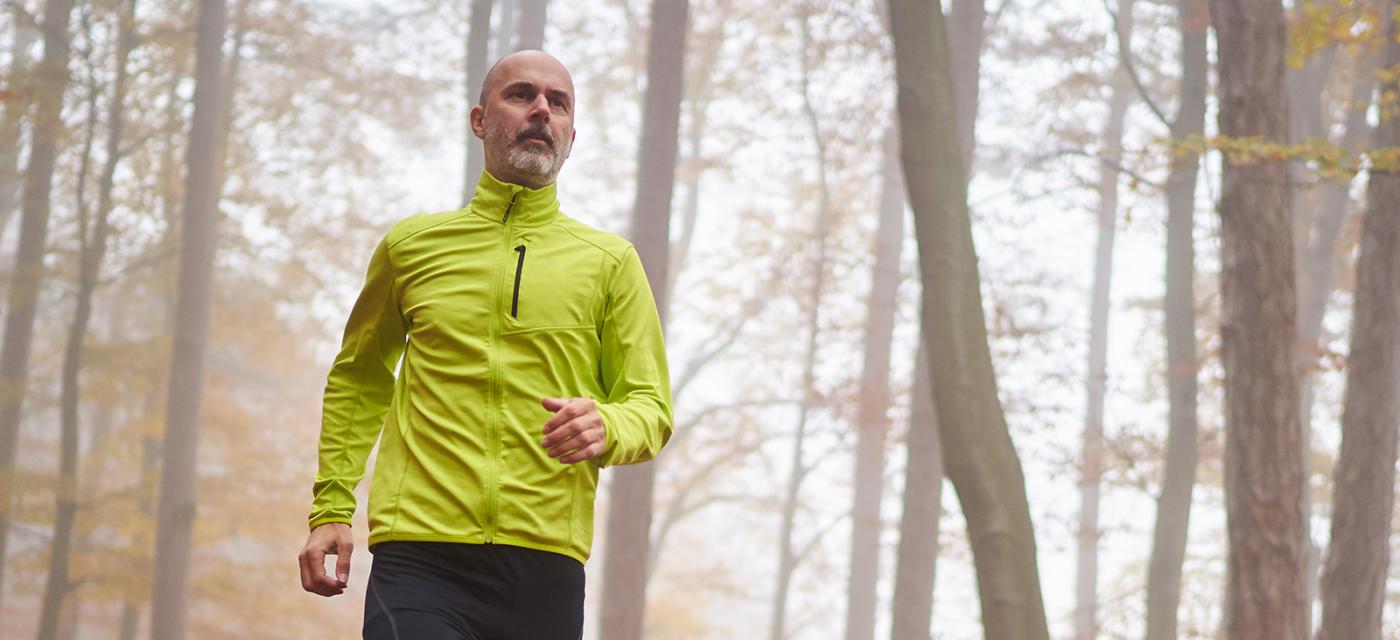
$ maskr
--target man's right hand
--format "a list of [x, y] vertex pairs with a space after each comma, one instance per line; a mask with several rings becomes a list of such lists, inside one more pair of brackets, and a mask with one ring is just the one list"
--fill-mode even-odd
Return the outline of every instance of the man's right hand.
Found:
[[[304, 590], [328, 597], [343, 593], [348, 583], [353, 542], [350, 525], [343, 523], [327, 523], [318, 526], [311, 531], [305, 546], [299, 555], [301, 580]], [[324, 559], [327, 554], [337, 555], [336, 570], [336, 577], [328, 576], [325, 570]]]

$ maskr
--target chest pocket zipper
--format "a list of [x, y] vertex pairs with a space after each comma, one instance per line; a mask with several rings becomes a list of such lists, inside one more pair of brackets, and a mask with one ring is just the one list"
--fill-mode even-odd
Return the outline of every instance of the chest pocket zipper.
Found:
[[525, 245], [519, 245], [514, 249], [518, 254], [517, 265], [514, 282], [514, 289], [512, 297], [511, 310], [511, 314], [513, 318], [518, 318], [518, 300], [520, 289], [520, 285], [526, 249]]

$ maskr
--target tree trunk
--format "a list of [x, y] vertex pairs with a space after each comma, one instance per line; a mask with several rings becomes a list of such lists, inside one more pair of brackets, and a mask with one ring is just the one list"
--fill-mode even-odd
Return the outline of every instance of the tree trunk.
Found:
[[[1080, 473], [1081, 509], [1079, 519], [1076, 585], [1075, 636], [1076, 640], [1093, 640], [1097, 634], [1097, 596], [1100, 482], [1103, 464], [1103, 428], [1107, 373], [1107, 347], [1113, 259], [1117, 212], [1119, 171], [1116, 167], [1121, 164], [1123, 126], [1133, 89], [1126, 67], [1131, 61], [1120, 60], [1113, 75], [1108, 115], [1104, 126], [1102, 155], [1114, 164], [1101, 163], [1097, 192], [1098, 197], [1097, 226], [1098, 234], [1091, 299], [1089, 356], [1087, 370], [1087, 398]], [[1117, 0], [1116, 37], [1120, 40], [1119, 53], [1130, 51], [1133, 23], [1133, 0]]]
[[966, 199], [965, 168], [958, 140], [948, 45], [943, 17], [934, 4], [919, 0], [889, 0], [894, 39], [902, 159], [910, 203], [914, 209], [924, 293], [922, 308], [934, 393], [947, 470], [962, 503], [976, 567], [985, 633], [989, 639], [1035, 640], [1048, 638], [1036, 560], [1035, 542], [1021, 469], [999, 401], [981, 300], [979, 275]]
[[821, 303], [827, 271], [827, 239], [832, 227], [832, 211], [825, 139], [821, 131], [810, 93], [810, 76], [812, 65], [807, 53], [811, 50], [810, 14], [804, 12], [800, 19], [801, 53], [801, 95], [804, 113], [815, 147], [817, 165], [819, 206], [812, 236], [816, 246], [811, 267], [812, 281], [808, 290], [806, 340], [800, 389], [799, 411], [781, 517], [777, 576], [769, 627], [769, 640], [782, 640], [786, 634], [786, 610], [793, 575], [802, 558], [794, 544], [797, 508], [799, 504], [801, 486], [812, 467], [805, 463], [804, 449], [810, 415], [814, 409], [816, 360], [821, 322]]
[[[91, 317], [93, 298], [108, 236], [108, 216], [112, 208], [112, 192], [115, 170], [119, 161], [127, 74], [127, 61], [134, 42], [133, 31], [135, 0], [125, 2], [120, 16], [119, 39], [111, 101], [108, 108], [108, 135], [105, 148], [106, 155], [99, 186], [99, 199], [94, 229], [89, 239], [85, 221], [79, 225], [81, 252], [76, 307], [64, 354], [61, 397], [61, 452], [58, 490], [56, 494], [56, 513], [47, 584], [41, 609], [39, 639], [46, 640], [56, 639], [59, 629], [59, 615], [69, 588], [68, 573], [73, 527], [77, 509], [77, 470], [79, 450], [80, 371], [83, 357], [83, 344]], [[90, 127], [96, 124], [96, 91], [91, 94]], [[81, 202], [84, 189], [80, 180], [78, 213], [85, 219], [86, 207]], [[88, 155], [84, 154], [85, 168]]]
[[[671, 206], [678, 142], [679, 114], [683, 88], [684, 57], [688, 18], [688, 0], [653, 0], [648, 54], [647, 81], [638, 163], [637, 186], [630, 237], [643, 264], [664, 326], [666, 315]], [[656, 461], [614, 468], [608, 509], [604, 561], [600, 637], [622, 640], [639, 640], [642, 636], [646, 599], [646, 561], [649, 555], [651, 517]]]
[[[1390, 555], [1389, 537], [1394, 495], [1397, 431], [1400, 426], [1400, 209], [1400, 176], [1394, 171], [1372, 170], [1368, 187], [1368, 210], [1362, 222], [1351, 343], [1343, 405], [1341, 448], [1336, 468], [1331, 536], [1322, 578], [1322, 615], [1318, 640], [1379, 640]], [[1400, 147], [1400, 119], [1387, 113], [1376, 130], [1373, 148]], [[1384, 69], [1400, 65], [1400, 43], [1396, 43], [1397, 24], [1392, 19], [1387, 22]], [[1400, 3], [1391, 0], [1382, 15], [1393, 15]], [[1384, 89], [1394, 90], [1393, 80]]]
[[538, 50], [543, 48], [544, 34], [545, 30], [548, 0], [522, 0], [519, 21], [519, 33], [514, 49], [518, 51], [527, 49]]
[[34, 320], [44, 273], [43, 263], [50, 210], [50, 192], [59, 139], [64, 134], [61, 113], [63, 93], [67, 84], [70, 45], [68, 30], [74, 0], [46, 0], [43, 24], [44, 52], [32, 84], [35, 107], [31, 146], [23, 190], [20, 237], [8, 293], [4, 341], [0, 349], [0, 595], [4, 584], [5, 551], [10, 526], [12, 491], [22, 406], [26, 392]]
[[[1220, 206], [1222, 245], [1222, 358], [1225, 372], [1226, 428], [1225, 479], [1229, 544], [1226, 607], [1229, 612], [1227, 635], [1233, 640], [1302, 640], [1309, 635], [1306, 608], [1306, 520], [1302, 509], [1304, 489], [1298, 379], [1295, 364], [1296, 334], [1296, 294], [1290, 214], [1293, 194], [1287, 161], [1264, 157], [1245, 163], [1224, 163]], [[1231, 139], [1256, 138], [1275, 143], [1287, 143], [1287, 112], [1283, 84], [1286, 29], [1280, 0], [1211, 0], [1211, 12], [1219, 49], [1220, 132]]]
[[936, 412], [934, 407], [926, 344], [921, 335], [917, 350], [906, 448], [907, 459], [892, 611], [892, 640], [928, 640], [930, 636], [940, 528], [944, 466]]
[[[481, 88], [488, 70], [487, 59], [488, 51], [487, 47], [491, 30], [490, 26], [492, 7], [492, 0], [472, 0], [470, 23], [466, 45], [466, 61], [467, 65], [466, 82], [467, 104], [478, 105]], [[484, 168], [484, 151], [481, 140], [476, 138], [470, 127], [470, 112], [468, 109], [466, 133], [466, 158], [462, 201], [464, 208], [474, 194], [476, 185]]]
[[[1168, 208], [1164, 324], [1167, 347], [1167, 379], [1169, 399], [1168, 433], [1162, 483], [1148, 573], [1147, 594], [1146, 640], [1176, 640], [1181, 579], [1198, 458], [1196, 316], [1194, 282], [1194, 208], [1199, 159], [1194, 153], [1178, 157], [1170, 167], [1165, 193]], [[1171, 131], [1173, 142], [1203, 133], [1207, 85], [1207, 29], [1209, 20], [1205, 0], [1178, 0], [1178, 18], [1182, 72], [1180, 104]]]
[[0, 246], [3, 241], [10, 220], [19, 207], [21, 190], [21, 183], [18, 163], [21, 146], [22, 126], [29, 103], [26, 88], [29, 84], [27, 77], [30, 60], [28, 53], [32, 43], [35, 31], [23, 22], [22, 17], [24, 13], [20, 4], [11, 6], [13, 38], [7, 84], [13, 92], [0, 102], [3, 106], [3, 114], [0, 118]]
[[891, 345], [900, 279], [900, 259], [904, 235], [904, 190], [900, 173], [896, 131], [892, 128], [885, 133], [883, 144], [882, 186], [874, 248], [875, 261], [866, 321], [864, 356], [858, 401], [857, 433], [852, 534], [845, 637], [849, 640], [870, 640], [874, 634], [881, 525], [881, 499], [884, 487], [885, 451], [889, 423], [887, 415], [890, 404], [889, 374]]
[[498, 60], [514, 51], [513, 43], [517, 35], [517, 5], [522, 0], [501, 0], [496, 4], [499, 8], [498, 23], [494, 32], [494, 40], [491, 47], [491, 55], [488, 61]]
[[218, 147], [224, 85], [221, 48], [226, 28], [226, 13], [224, 0], [200, 0], [197, 18], [195, 105], [188, 149], [182, 244], [175, 329], [167, 401], [166, 431], [162, 448], [160, 492], [157, 513], [152, 621], [152, 637], [157, 640], [177, 640], [185, 636], [192, 529], [196, 514], [195, 487], [199, 421], [204, 375], [204, 356], [207, 344], [218, 204]]

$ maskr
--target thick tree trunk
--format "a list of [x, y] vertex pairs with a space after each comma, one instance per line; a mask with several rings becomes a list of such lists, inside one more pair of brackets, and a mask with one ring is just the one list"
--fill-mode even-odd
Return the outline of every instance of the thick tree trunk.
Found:
[[[120, 16], [119, 39], [111, 100], [108, 107], [108, 134], [105, 147], [105, 161], [99, 181], [99, 199], [94, 229], [89, 239], [85, 221], [79, 228], [82, 249], [75, 312], [64, 354], [61, 397], [61, 452], [58, 490], [56, 494], [56, 512], [47, 583], [41, 608], [39, 638], [45, 640], [56, 638], [59, 630], [59, 615], [70, 587], [68, 579], [70, 548], [77, 509], [77, 472], [79, 449], [80, 372], [83, 356], [83, 342], [88, 330], [99, 271], [105, 252], [115, 170], [119, 161], [127, 76], [127, 62], [134, 40], [133, 32], [135, 0], [125, 2]], [[95, 92], [91, 99], [90, 123], [94, 126], [97, 119]], [[79, 213], [85, 219], [85, 205], [81, 204], [83, 188], [79, 183]]]
[[[1168, 212], [1164, 328], [1167, 343], [1168, 429], [1164, 467], [1147, 582], [1146, 640], [1176, 640], [1180, 587], [1198, 458], [1196, 315], [1194, 281], [1194, 226], [1195, 192], [1199, 159], [1194, 153], [1178, 157], [1170, 167], [1165, 194]], [[1180, 104], [1171, 131], [1173, 141], [1180, 141], [1203, 132], [1207, 86], [1207, 29], [1209, 20], [1205, 0], [1178, 0], [1178, 17], [1182, 71]]]
[[906, 447], [907, 458], [892, 610], [892, 640], [928, 640], [930, 633], [942, 511], [941, 502], [944, 474], [943, 455], [934, 405], [926, 343], [921, 337], [915, 352], [916, 362]]
[[[1101, 163], [1097, 192], [1098, 198], [1097, 225], [1098, 235], [1090, 309], [1090, 341], [1087, 374], [1087, 407], [1081, 455], [1080, 482], [1081, 506], [1079, 519], [1076, 584], [1075, 634], [1076, 640], [1093, 640], [1097, 634], [1097, 595], [1100, 482], [1103, 464], [1103, 429], [1107, 374], [1107, 343], [1118, 198], [1119, 172], [1115, 166], [1121, 165], [1123, 126], [1133, 89], [1125, 67], [1132, 62], [1120, 60], [1113, 76], [1108, 115], [1103, 132], [1103, 155], [1114, 163]], [[1120, 53], [1131, 50], [1133, 0], [1118, 0], [1116, 27]]]
[[50, 192], [59, 139], [64, 131], [61, 113], [63, 93], [67, 84], [70, 45], [68, 30], [74, 0], [46, 0], [43, 25], [44, 53], [33, 80], [34, 118], [31, 146], [23, 190], [20, 234], [14, 269], [9, 286], [3, 344], [0, 348], [0, 594], [3, 593], [5, 557], [11, 514], [10, 510], [21, 413], [26, 391], [34, 320], [44, 273], [43, 263], [50, 210]]
[[29, 52], [36, 31], [22, 21], [23, 12], [22, 5], [16, 4], [11, 7], [13, 36], [7, 85], [12, 88], [12, 93], [0, 100], [3, 111], [0, 121], [0, 245], [2, 245], [10, 220], [19, 207], [21, 190], [19, 166], [22, 126], [29, 103], [26, 90], [19, 88], [28, 85], [27, 77], [30, 63]]
[[[487, 61], [492, 7], [492, 0], [472, 0], [470, 23], [466, 44], [466, 60], [467, 66], [466, 81], [467, 105], [478, 105], [480, 92], [488, 69]], [[470, 113], [468, 110], [466, 132], [466, 157], [462, 201], [464, 208], [474, 194], [476, 185], [484, 168], [484, 151], [481, 140], [476, 138], [470, 127]]]
[[183, 229], [176, 320], [167, 402], [166, 430], [162, 449], [160, 490], [157, 515], [152, 621], [152, 637], [157, 640], [177, 640], [184, 637], [187, 624], [189, 565], [196, 508], [195, 492], [199, 421], [209, 321], [210, 291], [213, 278], [218, 196], [218, 154], [224, 86], [222, 48], [226, 27], [225, 0], [200, 0], [197, 17], [195, 105], [188, 148]]
[[517, 35], [518, 16], [517, 5], [523, 0], [500, 0], [495, 3], [499, 11], [491, 49], [490, 61], [498, 60], [515, 50], [513, 44]]
[[[688, 0], [653, 0], [652, 23], [649, 40], [647, 82], [638, 162], [637, 185], [630, 236], [644, 267], [664, 324], [667, 316], [666, 309], [669, 258], [671, 203], [677, 154], [680, 105], [682, 97], [685, 45], [688, 28]], [[614, 468], [608, 510], [604, 557], [600, 637], [622, 640], [638, 640], [642, 637], [646, 599], [646, 561], [650, 554], [650, 530], [656, 461]]]
[[891, 127], [883, 140], [882, 185], [877, 227], [873, 250], [875, 258], [865, 329], [863, 364], [858, 400], [856, 453], [852, 534], [845, 637], [849, 640], [870, 640], [874, 634], [881, 525], [881, 501], [884, 485], [885, 453], [889, 422], [887, 415], [890, 404], [889, 371], [897, 292], [901, 280], [900, 259], [904, 235], [904, 189], [900, 172], [896, 131]]
[[[1390, 554], [1389, 537], [1394, 495], [1397, 431], [1400, 426], [1400, 208], [1400, 175], [1393, 171], [1372, 171], [1368, 188], [1368, 210], [1362, 222], [1351, 343], [1343, 405], [1341, 450], [1336, 467], [1331, 537], [1322, 578], [1322, 616], [1318, 640], [1379, 640]], [[1400, 147], [1400, 120], [1392, 114], [1381, 119], [1372, 147]], [[1397, 26], [1393, 20], [1387, 22], [1384, 69], [1400, 65], [1400, 44], [1395, 41]], [[1392, 15], [1400, 4], [1392, 0], [1383, 15]], [[1393, 91], [1393, 81], [1384, 87]]]
[[1024, 478], [999, 402], [980, 293], [980, 280], [967, 207], [964, 163], [958, 141], [948, 46], [943, 17], [934, 4], [920, 0], [889, 0], [894, 38], [902, 158], [910, 202], [914, 210], [924, 290], [922, 314], [939, 423], [947, 470], [963, 506], [976, 567], [985, 633], [989, 639], [1035, 640], [1048, 638]]
[[519, 34], [515, 44], [515, 50], [524, 50], [529, 49], [538, 50], [543, 48], [544, 35], [546, 22], [548, 0], [521, 0], [519, 24]]
[[[1308, 636], [1305, 568], [1307, 548], [1302, 458], [1305, 450], [1299, 416], [1299, 390], [1295, 363], [1296, 335], [1296, 299], [1291, 214], [1293, 197], [1287, 162], [1265, 157], [1246, 163], [1225, 162], [1219, 210], [1222, 223], [1222, 356], [1225, 372], [1226, 414], [1226, 448], [1225, 469], [1228, 536], [1227, 636], [1234, 640], [1302, 640]], [[1283, 87], [1286, 28], [1280, 0], [1211, 0], [1211, 12], [1219, 49], [1220, 132], [1233, 139], [1257, 138], [1273, 143], [1287, 143], [1287, 107]]]

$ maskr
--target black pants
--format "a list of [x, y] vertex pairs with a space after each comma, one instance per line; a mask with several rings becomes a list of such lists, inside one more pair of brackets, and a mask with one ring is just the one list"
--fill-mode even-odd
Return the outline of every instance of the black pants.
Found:
[[500, 544], [482, 545], [439, 542], [390, 541], [375, 545], [365, 604], [363, 638], [367, 640], [576, 640], [582, 636], [584, 589], [584, 568], [576, 559], [560, 554]]

